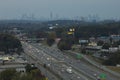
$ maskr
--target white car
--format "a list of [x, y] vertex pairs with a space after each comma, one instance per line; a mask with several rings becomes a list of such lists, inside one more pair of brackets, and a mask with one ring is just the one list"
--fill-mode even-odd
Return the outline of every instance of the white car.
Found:
[[65, 70], [69, 73], [72, 73], [72, 68], [68, 68]]

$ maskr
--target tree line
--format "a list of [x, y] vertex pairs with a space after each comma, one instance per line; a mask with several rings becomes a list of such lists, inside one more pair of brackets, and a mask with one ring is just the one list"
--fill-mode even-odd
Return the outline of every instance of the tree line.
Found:
[[17, 69], [12, 68], [14, 69], [7, 69], [1, 72], [0, 73], [0, 80], [46, 80], [46, 77], [42, 74], [40, 70], [35, 67], [31, 67], [30, 63], [29, 65], [28, 63], [25, 68], [26, 70], [26, 72], [19, 72], [15, 70]]
[[18, 41], [20, 40], [15, 37], [9, 34], [0, 34], [0, 51], [2, 51], [6, 54], [13, 52], [20, 53], [22, 50], [22, 46], [20, 41]]

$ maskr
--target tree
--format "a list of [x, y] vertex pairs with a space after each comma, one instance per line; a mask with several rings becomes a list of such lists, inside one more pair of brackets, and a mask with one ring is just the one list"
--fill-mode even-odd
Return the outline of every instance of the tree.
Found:
[[64, 39], [60, 40], [60, 41], [57, 46], [59, 46], [57, 47], [61, 50], [70, 50], [72, 48], [72, 44], [73, 44], [71, 40], [69, 39]]
[[19, 40], [15, 37], [11, 35], [7, 34], [0, 34], [0, 51], [4, 51], [6, 54], [12, 51], [17, 52], [21, 52], [22, 50], [22, 46]]
[[26, 72], [30, 72], [32, 69], [31, 65], [29, 64], [28, 64], [25, 66]]
[[47, 38], [47, 44], [50, 46], [52, 46], [55, 41], [55, 40], [51, 38]]
[[20, 77], [20, 80], [34, 80], [33, 76], [31, 75], [33, 74], [27, 73], [27, 75], [24, 75]]
[[48, 35], [47, 39], [47, 43], [50, 47], [53, 43], [54, 44], [56, 36], [55, 32], [50, 32]]
[[101, 46], [105, 43], [102, 41], [98, 41], [97, 44], [99, 46]]
[[56, 36], [60, 38], [64, 36], [65, 36], [64, 34], [63, 36], [64, 32], [66, 34], [66, 31], [65, 28], [58, 27], [60, 28], [55, 28]]
[[40, 70], [38, 69], [33, 69], [35, 70], [31, 70], [31, 74], [32, 74], [35, 80], [40, 80], [45, 79], [45, 78], [44, 74], [43, 76]]
[[113, 66], [117, 66], [115, 65], [120, 64], [120, 52], [115, 52], [117, 53], [112, 54], [110, 58], [109, 59], [104, 61], [103, 64]]
[[118, 47], [120, 44], [120, 40], [115, 42], [112, 44], [112, 47]]
[[16, 70], [14, 69], [8, 69], [6, 70], [1, 72], [0, 75], [0, 80], [11, 80], [14, 76], [16, 74]]
[[109, 49], [110, 45], [109, 43], [105, 43], [102, 47], [102, 49]]

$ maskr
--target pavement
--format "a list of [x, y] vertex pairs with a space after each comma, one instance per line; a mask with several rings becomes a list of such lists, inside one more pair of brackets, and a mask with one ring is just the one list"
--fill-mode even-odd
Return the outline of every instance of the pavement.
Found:
[[[89, 64], [88, 64], [81, 60], [78, 62], [79, 61], [73, 58], [69, 57], [62, 52], [56, 49], [57, 48], [52, 48], [42, 45], [37, 44], [33, 44], [34, 46], [38, 48], [43, 48], [41, 49], [46, 51], [47, 54], [48, 52], [48, 54], [60, 59], [60, 60], [64, 60], [67, 64], [71, 64], [73, 68], [75, 68], [79, 71], [80, 71], [84, 74], [92, 78], [93, 79], [99, 76], [100, 74], [105, 73], [107, 75], [106, 80], [118, 80], [118, 76], [116, 76], [112, 75], [107, 72], [105, 72], [103, 71], [104, 67], [104, 66], [101, 67], [100, 65], [100, 68], [95, 68], [97, 67]], [[93, 76], [96, 74], [98, 76]], [[88, 61], [90, 61], [89, 59]]]
[[51, 70], [58, 75], [59, 75], [62, 80], [94, 80], [89, 78], [89, 77], [82, 74], [77, 71], [75, 71], [77, 70], [73, 68], [72, 71], [72, 73], [67, 72], [66, 69], [70, 67], [71, 66], [67, 64], [63, 61], [58, 58], [56, 58], [46, 53], [47, 50], [43, 51], [45, 50], [41, 50], [37, 48], [32, 45], [27, 43], [23, 43], [23, 46], [26, 53], [36, 60], [36, 62], [40, 62], [42, 64], [46, 64], [49, 69]]

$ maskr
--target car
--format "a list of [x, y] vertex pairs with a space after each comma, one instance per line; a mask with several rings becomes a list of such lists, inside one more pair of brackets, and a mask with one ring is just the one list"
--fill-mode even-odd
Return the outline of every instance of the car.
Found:
[[101, 80], [99, 76], [97, 76], [97, 80]]
[[48, 67], [50, 67], [50, 64], [47, 64]]
[[70, 67], [65, 70], [69, 73], [72, 73], [72, 68]]
[[81, 76], [76, 77], [79, 79], [80, 77]]
[[50, 58], [47, 58], [47, 60], [50, 60]]
[[94, 76], [96, 77], [97, 75], [95, 72]]

